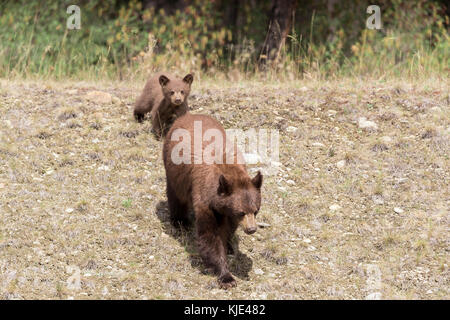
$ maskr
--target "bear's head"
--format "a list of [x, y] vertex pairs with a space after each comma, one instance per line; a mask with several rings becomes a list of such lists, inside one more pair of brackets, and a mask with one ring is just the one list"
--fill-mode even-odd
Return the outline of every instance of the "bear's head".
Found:
[[258, 171], [257, 175], [251, 179], [248, 176], [244, 177], [225, 177], [224, 175], [220, 175], [217, 189], [217, 195], [212, 203], [212, 209], [215, 214], [222, 215], [229, 217], [236, 225], [240, 225], [246, 234], [251, 234], [257, 231], [256, 219], [261, 203], [261, 189], [263, 178], [262, 174]]
[[174, 105], [178, 106], [185, 102], [190, 92], [191, 85], [193, 81], [193, 74], [188, 74], [182, 79], [170, 79], [164, 75], [159, 76], [159, 82], [161, 86], [164, 97]]

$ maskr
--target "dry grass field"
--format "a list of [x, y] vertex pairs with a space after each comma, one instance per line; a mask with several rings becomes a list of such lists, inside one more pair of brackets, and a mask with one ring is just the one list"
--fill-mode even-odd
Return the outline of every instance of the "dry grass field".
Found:
[[239, 254], [228, 257], [232, 272], [237, 278], [237, 287], [227, 291], [219, 289], [215, 276], [206, 272], [197, 253], [192, 230], [177, 230], [169, 224], [165, 190], [165, 177], [161, 154], [162, 143], [151, 134], [149, 120], [139, 125], [132, 117], [133, 104], [144, 83], [103, 82], [56, 82], [0, 80], [0, 299], [366, 299], [449, 299], [450, 197], [449, 186], [450, 86], [448, 79], [424, 82], [330, 81], [264, 82], [252, 81], [220, 82], [195, 80], [189, 102], [193, 113], [214, 115], [226, 128], [258, 128], [277, 129], [280, 133], [280, 159], [276, 174], [265, 176], [259, 230], [251, 237], [238, 230]]

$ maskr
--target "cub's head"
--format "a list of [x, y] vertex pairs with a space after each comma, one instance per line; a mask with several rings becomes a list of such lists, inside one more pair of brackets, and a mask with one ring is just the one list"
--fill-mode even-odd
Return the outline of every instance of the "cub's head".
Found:
[[246, 234], [251, 234], [257, 231], [256, 216], [260, 208], [261, 200], [261, 189], [263, 178], [262, 174], [258, 171], [257, 175], [253, 179], [240, 177], [238, 178], [227, 178], [223, 175], [219, 176], [216, 201], [212, 201], [213, 210], [216, 215], [224, 215], [230, 217], [232, 221], [241, 226]]
[[168, 99], [173, 104], [177, 106], [185, 102], [190, 92], [190, 88], [193, 81], [193, 74], [188, 74], [182, 79], [170, 79], [164, 75], [159, 76], [159, 82], [162, 88], [163, 93], [166, 99]]

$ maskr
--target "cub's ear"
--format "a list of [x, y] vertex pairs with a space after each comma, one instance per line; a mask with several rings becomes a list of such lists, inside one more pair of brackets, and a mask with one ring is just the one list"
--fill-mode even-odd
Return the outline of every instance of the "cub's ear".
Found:
[[254, 178], [252, 180], [253, 185], [258, 189], [260, 189], [262, 185], [263, 180], [263, 176], [259, 170], [258, 172]]
[[187, 74], [183, 79], [183, 81], [189, 84], [190, 85], [192, 84], [193, 80], [193, 75], [191, 74]]
[[159, 78], [159, 82], [161, 86], [163, 86], [168, 85], [166, 84], [170, 81], [169, 78], [164, 75], [161, 75]]
[[232, 191], [232, 187], [230, 183], [226, 179], [223, 175], [220, 175], [219, 180], [219, 184], [218, 189], [217, 191], [219, 195], [230, 195]]

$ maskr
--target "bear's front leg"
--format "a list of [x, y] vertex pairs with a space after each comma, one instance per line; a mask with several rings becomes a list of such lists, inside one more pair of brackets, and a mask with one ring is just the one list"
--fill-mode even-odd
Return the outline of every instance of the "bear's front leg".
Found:
[[221, 288], [226, 289], [236, 286], [236, 282], [228, 268], [226, 257], [226, 246], [227, 244], [222, 241], [216, 220], [213, 213], [208, 210], [202, 212], [196, 213], [197, 237], [199, 252], [205, 264], [209, 267], [213, 267], [215, 271], [219, 275], [218, 280]]

